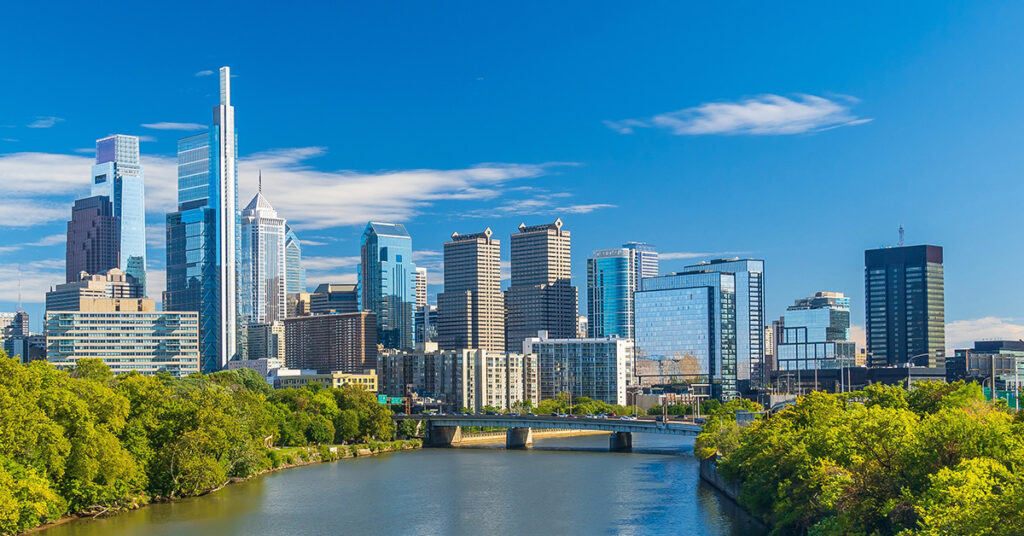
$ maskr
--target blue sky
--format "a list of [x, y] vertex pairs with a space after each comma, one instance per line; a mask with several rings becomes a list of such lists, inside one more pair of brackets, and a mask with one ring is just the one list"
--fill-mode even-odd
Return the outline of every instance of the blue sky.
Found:
[[854, 299], [853, 322], [863, 325], [863, 249], [896, 243], [898, 225], [906, 227], [906, 242], [944, 245], [949, 347], [980, 337], [1024, 337], [1024, 288], [1016, 275], [1024, 257], [1021, 247], [1022, 91], [1024, 84], [1024, 3], [990, 2], [948, 6], [932, 2], [860, 3], [847, 5], [662, 2], [621, 4], [590, 2], [381, 2], [368, 6], [309, 5], [301, 9], [256, 1], [243, 8], [177, 1], [173, 4], [6, 6], [0, 36], [0, 178], [9, 191], [0, 204], [0, 311], [15, 308], [19, 265], [26, 308], [38, 330], [44, 290], [63, 281], [63, 234], [73, 198], [86, 194], [94, 140], [114, 132], [144, 136], [151, 279], [159, 289], [164, 264], [163, 214], [175, 206], [174, 140], [209, 122], [217, 96], [216, 68], [231, 65], [240, 155], [241, 206], [255, 193], [256, 169], [263, 169], [265, 194], [305, 239], [311, 283], [354, 279], [359, 235], [367, 218], [403, 221], [412, 232], [419, 260], [440, 280], [440, 246], [452, 231], [475, 232], [489, 225], [502, 240], [506, 260], [508, 236], [520, 221], [537, 224], [561, 217], [573, 234], [574, 275], [585, 297], [585, 260], [592, 250], [636, 240], [654, 243], [664, 255], [663, 272], [704, 258], [740, 255], [766, 259], [768, 315], [777, 318], [791, 301], [820, 289], [844, 291]]

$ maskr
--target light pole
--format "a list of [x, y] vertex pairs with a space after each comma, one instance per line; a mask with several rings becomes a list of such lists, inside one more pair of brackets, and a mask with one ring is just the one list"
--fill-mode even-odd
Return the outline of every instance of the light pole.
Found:
[[908, 371], [907, 386], [907, 391], [911, 390], [912, 378], [912, 368], [914, 364], [913, 360], [919, 357], [930, 356], [930, 353], [926, 352], [908, 357], [908, 360], [905, 365]]

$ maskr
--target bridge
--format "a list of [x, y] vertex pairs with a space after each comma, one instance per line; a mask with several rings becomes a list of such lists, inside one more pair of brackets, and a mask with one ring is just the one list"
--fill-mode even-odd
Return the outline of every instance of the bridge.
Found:
[[461, 427], [479, 427], [506, 428], [506, 448], [529, 448], [533, 444], [532, 429], [582, 430], [605, 431], [610, 433], [609, 446], [612, 451], [627, 451], [632, 448], [632, 433], [664, 434], [682, 436], [696, 436], [702, 432], [701, 425], [686, 421], [624, 420], [617, 418], [597, 418], [509, 415], [426, 415], [394, 416], [395, 421], [406, 420], [424, 421], [426, 428], [425, 445], [435, 447], [450, 447], [461, 443]]

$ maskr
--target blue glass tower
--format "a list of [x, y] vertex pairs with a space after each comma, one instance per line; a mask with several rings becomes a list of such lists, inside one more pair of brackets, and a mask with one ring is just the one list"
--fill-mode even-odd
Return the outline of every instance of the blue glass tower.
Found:
[[145, 226], [144, 177], [140, 162], [139, 141], [137, 137], [124, 135], [113, 135], [96, 141], [96, 162], [92, 169], [91, 196], [105, 196], [110, 200], [113, 210], [113, 215], [119, 219], [120, 249], [119, 267], [127, 274], [135, 278], [142, 289], [144, 296], [146, 291], [146, 249]]
[[199, 311], [201, 371], [205, 373], [221, 369], [236, 354], [240, 331], [238, 327], [238, 273], [240, 214], [237, 208], [237, 148], [234, 125], [234, 110], [230, 103], [230, 73], [227, 66], [220, 69], [220, 104], [214, 107], [213, 127], [207, 132], [180, 139], [178, 143], [178, 211], [167, 214], [167, 289], [162, 300], [165, 311]]
[[362, 310], [377, 313], [378, 340], [385, 348], [412, 349], [414, 342], [414, 318], [416, 269], [412, 259], [412, 240], [404, 225], [391, 223], [369, 222], [361, 238], [361, 259], [358, 285]]
[[290, 227], [286, 225], [285, 232], [286, 279], [286, 293], [291, 294], [306, 291], [306, 274], [301, 262], [302, 253], [300, 241], [295, 233]]
[[618, 336], [625, 338], [633, 338], [633, 294], [637, 287], [637, 271], [635, 265], [635, 257], [628, 248], [597, 250], [587, 262], [588, 337]]

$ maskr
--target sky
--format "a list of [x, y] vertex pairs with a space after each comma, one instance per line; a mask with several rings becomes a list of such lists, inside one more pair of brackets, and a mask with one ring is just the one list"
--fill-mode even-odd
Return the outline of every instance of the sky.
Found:
[[441, 245], [452, 234], [493, 229], [508, 260], [508, 238], [520, 222], [539, 225], [560, 217], [573, 237], [573, 275], [585, 310], [586, 260], [592, 251], [641, 240], [656, 245], [666, 274], [703, 259], [740, 256], [765, 259], [767, 316], [777, 318], [793, 300], [827, 289], [851, 296], [855, 338], [863, 337], [863, 250], [894, 244], [901, 224], [908, 244], [935, 244], [945, 249], [947, 347], [963, 347], [978, 338], [1024, 338], [1024, 285], [1020, 284], [1022, 210], [1024, 45], [1024, 3], [859, 2], [851, 4], [735, 2], [443, 2], [303, 3], [301, 7], [254, 1], [240, 8], [221, 3], [168, 3], [7, 5], [0, 27], [0, 162], [0, 310], [16, 309], [19, 287], [34, 330], [41, 328], [44, 292], [64, 279], [64, 235], [73, 199], [87, 195], [95, 140], [113, 133], [140, 135], [146, 186], [149, 295], [159, 300], [164, 278], [164, 215], [176, 207], [175, 140], [207, 127], [218, 97], [216, 69], [230, 65], [239, 147], [240, 208], [253, 197], [261, 168], [264, 194], [302, 239], [309, 284], [354, 281], [361, 232], [369, 219], [406, 223], [413, 239], [416, 261], [429, 269], [432, 295], [442, 289]]

